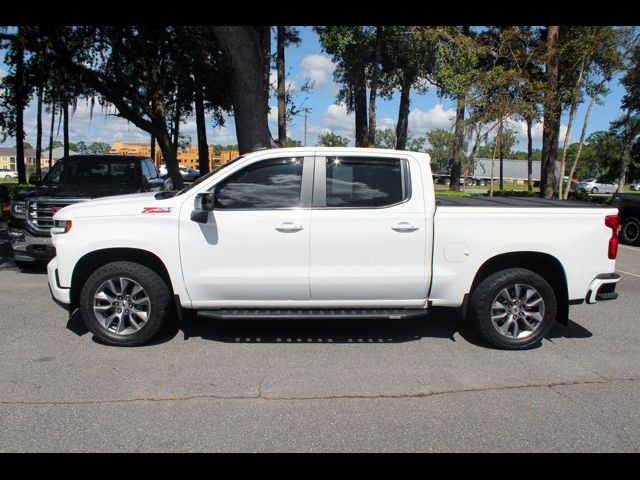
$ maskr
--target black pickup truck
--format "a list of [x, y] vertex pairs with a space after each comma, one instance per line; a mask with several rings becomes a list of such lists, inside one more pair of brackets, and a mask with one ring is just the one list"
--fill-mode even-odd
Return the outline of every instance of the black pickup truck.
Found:
[[52, 217], [60, 209], [70, 204], [100, 197], [149, 191], [164, 191], [164, 181], [150, 158], [134, 156], [110, 155], [73, 155], [59, 160], [51, 169], [42, 180], [32, 175], [30, 180], [37, 187], [22, 190], [13, 197], [10, 208], [9, 237], [16, 263], [29, 263], [39, 260], [48, 260], [55, 256], [55, 250], [51, 243], [50, 229], [53, 225]]
[[618, 208], [622, 226], [620, 233], [620, 238], [623, 243], [635, 246], [640, 246], [640, 194], [627, 193], [629, 194], [615, 194], [613, 198], [612, 205]]

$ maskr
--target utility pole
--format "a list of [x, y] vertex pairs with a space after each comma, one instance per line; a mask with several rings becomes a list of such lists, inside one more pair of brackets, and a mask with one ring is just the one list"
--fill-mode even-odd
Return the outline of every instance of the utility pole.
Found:
[[307, 120], [308, 108], [305, 108], [304, 111], [304, 145], [306, 148], [307, 144]]

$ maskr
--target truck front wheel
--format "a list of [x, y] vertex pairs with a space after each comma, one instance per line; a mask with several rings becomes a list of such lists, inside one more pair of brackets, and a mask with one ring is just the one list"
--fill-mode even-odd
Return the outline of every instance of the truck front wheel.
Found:
[[514, 268], [500, 271], [491, 275], [482, 281], [472, 293], [469, 304], [470, 316], [478, 332], [489, 344], [502, 349], [525, 349], [539, 344], [552, 327], [556, 317], [557, 301], [555, 293], [549, 283], [541, 276], [529, 270], [521, 268]]
[[150, 340], [162, 327], [166, 322], [170, 311], [171, 293], [166, 283], [158, 273], [141, 264], [125, 261], [116, 261], [102, 266], [89, 276], [82, 289], [80, 297], [80, 309], [83, 320], [89, 330], [106, 344], [118, 346], [137, 346]]

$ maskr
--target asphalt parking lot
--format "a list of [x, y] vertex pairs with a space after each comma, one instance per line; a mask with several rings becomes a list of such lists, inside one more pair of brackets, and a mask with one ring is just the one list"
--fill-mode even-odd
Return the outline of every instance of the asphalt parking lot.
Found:
[[0, 451], [498, 451], [502, 452], [563, 451], [640, 451], [640, 249], [621, 246], [617, 266], [622, 275], [618, 301], [572, 307], [569, 327], [557, 326], [539, 348], [518, 353], [488, 349], [453, 312], [437, 312], [428, 319], [405, 321], [235, 321], [188, 320], [171, 328], [151, 345], [127, 350], [97, 344], [81, 323], [51, 302], [43, 267], [20, 271], [13, 263], [0, 223]]

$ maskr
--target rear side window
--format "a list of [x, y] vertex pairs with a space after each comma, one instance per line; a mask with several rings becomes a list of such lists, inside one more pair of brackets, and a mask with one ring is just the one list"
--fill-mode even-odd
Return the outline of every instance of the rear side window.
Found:
[[402, 202], [408, 198], [408, 193], [405, 161], [400, 159], [375, 158], [367, 157], [326, 157], [326, 207], [352, 207], [367, 208], [388, 206]]
[[151, 178], [151, 175], [149, 171], [147, 162], [145, 161], [144, 160], [141, 164], [142, 169], [142, 173], [144, 177], [148, 180], [152, 179]]
[[221, 209], [264, 209], [296, 207], [300, 206], [303, 165], [303, 158], [286, 158], [282, 159], [272, 159], [250, 165], [225, 180], [215, 191], [215, 207]]

